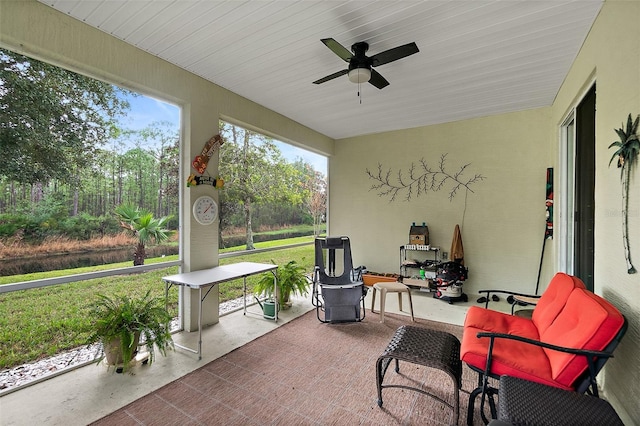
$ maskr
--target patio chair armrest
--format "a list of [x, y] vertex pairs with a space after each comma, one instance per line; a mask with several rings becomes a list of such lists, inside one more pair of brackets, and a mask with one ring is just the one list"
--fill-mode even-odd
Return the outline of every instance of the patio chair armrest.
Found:
[[520, 296], [534, 298], [539, 299], [542, 295], [535, 295], [523, 293], [515, 292], [507, 290], [493, 289], [488, 290], [479, 290], [479, 294], [487, 293], [486, 294], [485, 308], [488, 308], [489, 301], [491, 301], [491, 294], [494, 293], [506, 294], [514, 296]]
[[590, 357], [601, 358], [608, 358], [613, 357], [612, 353], [600, 351], [567, 347], [559, 346], [547, 343], [537, 340], [531, 339], [516, 335], [502, 333], [481, 332], [477, 333], [477, 338], [488, 337], [493, 339], [496, 338], [502, 338], [510, 340], [515, 340], [557, 351]]
[[340, 289], [345, 289], [358, 287], [363, 285], [363, 282], [358, 282], [343, 284], [330, 284], [318, 283], [318, 284], [321, 288]]
[[521, 293], [507, 290], [493, 289], [489, 289], [487, 290], [479, 290], [479, 293], [486, 293], [490, 295], [492, 293], [498, 293], [514, 295], [521, 296], [537, 298], [541, 298], [541, 295], [534, 295], [525, 293]]
[[354, 281], [362, 282], [362, 279], [363, 270], [366, 270], [366, 266], [362, 265], [357, 267], [352, 270], [352, 277]]
[[485, 379], [491, 376], [491, 369], [493, 348], [495, 339], [501, 339], [514, 340], [533, 345], [557, 351], [585, 356], [588, 367], [588, 383], [585, 388], [588, 393], [598, 397], [598, 392], [596, 378], [597, 373], [596, 368], [596, 361], [605, 358], [612, 358], [613, 354], [609, 352], [558, 346], [537, 340], [531, 339], [516, 335], [502, 333], [480, 332], [476, 334], [478, 338], [487, 337], [491, 339], [489, 346], [484, 374]]

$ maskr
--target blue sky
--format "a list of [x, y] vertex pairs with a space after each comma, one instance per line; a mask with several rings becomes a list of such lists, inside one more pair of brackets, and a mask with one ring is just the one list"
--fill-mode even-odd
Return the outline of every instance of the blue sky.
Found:
[[134, 97], [126, 97], [130, 104], [131, 108], [126, 117], [120, 120], [125, 127], [134, 130], [140, 130], [150, 126], [152, 123], [166, 121], [174, 125], [176, 130], [179, 129], [180, 121], [180, 110], [177, 106], [148, 97], [142, 95]]
[[[152, 123], [165, 121], [171, 123], [171, 129], [175, 124], [175, 129], [179, 129], [180, 117], [180, 110], [178, 106], [149, 97], [140, 95], [140, 96], [127, 98], [131, 104], [131, 108], [126, 117], [120, 120], [124, 128], [135, 130], [140, 130], [150, 126]], [[312, 165], [315, 170], [327, 175], [327, 159], [325, 157], [280, 141], [275, 141], [284, 156], [288, 161], [292, 162], [299, 158]]]

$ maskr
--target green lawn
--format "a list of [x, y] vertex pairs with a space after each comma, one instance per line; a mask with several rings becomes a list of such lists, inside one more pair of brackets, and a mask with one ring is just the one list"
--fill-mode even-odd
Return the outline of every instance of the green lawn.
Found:
[[[7, 368], [32, 361], [83, 345], [92, 327], [85, 310], [96, 298], [96, 294], [125, 294], [141, 296], [149, 290], [158, 297], [164, 297], [164, 287], [161, 277], [178, 273], [178, 266], [138, 274], [115, 276], [80, 282], [14, 292], [0, 295], [0, 369]], [[299, 247], [261, 253], [249, 253], [219, 260], [221, 265], [245, 261], [280, 264], [295, 260], [309, 272], [313, 271], [314, 257], [313, 244]], [[125, 263], [8, 277], [0, 277], [0, 285], [10, 283], [62, 276], [85, 272], [131, 266], [131, 261]], [[241, 297], [243, 284], [242, 279], [220, 284], [219, 289], [221, 302]], [[257, 243], [255, 248], [262, 248], [301, 242], [311, 242], [313, 237], [301, 237], [292, 239]], [[171, 312], [177, 316], [178, 289], [172, 288], [169, 298]], [[146, 263], [177, 260], [178, 256], [168, 256], [161, 259], [148, 259]], [[250, 290], [260, 276], [254, 276], [246, 279]], [[225, 249], [223, 252], [242, 250], [244, 248]]]

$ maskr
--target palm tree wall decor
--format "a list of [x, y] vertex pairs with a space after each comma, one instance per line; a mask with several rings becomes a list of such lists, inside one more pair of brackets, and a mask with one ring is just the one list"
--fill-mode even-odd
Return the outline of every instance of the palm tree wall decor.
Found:
[[629, 196], [629, 188], [631, 172], [640, 151], [640, 142], [637, 133], [640, 115], [633, 122], [631, 114], [629, 114], [625, 130], [623, 122], [621, 129], [614, 129], [620, 139], [610, 144], [609, 148], [615, 148], [616, 150], [613, 154], [608, 165], [610, 166], [614, 159], [617, 159], [617, 167], [621, 169], [620, 177], [622, 184], [622, 222], [623, 242], [628, 273], [633, 274], [637, 272], [632, 263], [629, 242], [628, 216]]

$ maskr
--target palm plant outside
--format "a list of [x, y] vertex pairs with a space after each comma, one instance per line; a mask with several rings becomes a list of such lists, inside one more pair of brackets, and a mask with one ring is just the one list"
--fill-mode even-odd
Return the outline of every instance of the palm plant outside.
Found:
[[629, 196], [629, 188], [631, 172], [640, 151], [640, 142], [638, 138], [637, 132], [640, 116], [633, 121], [630, 113], [627, 121], [626, 130], [623, 125], [620, 129], [615, 129], [620, 140], [612, 143], [608, 148], [617, 148], [610, 159], [609, 166], [617, 157], [617, 165], [621, 170], [622, 194], [622, 220], [623, 242], [627, 267], [627, 271], [630, 275], [637, 272], [632, 263], [629, 242], [628, 216]]
[[130, 231], [139, 239], [134, 253], [133, 266], [144, 265], [144, 260], [146, 256], [145, 246], [151, 242], [160, 243], [166, 241], [173, 232], [165, 227], [170, 217], [155, 218], [152, 213], [143, 210], [133, 206], [124, 204], [117, 207], [115, 212], [119, 219], [122, 227]]

